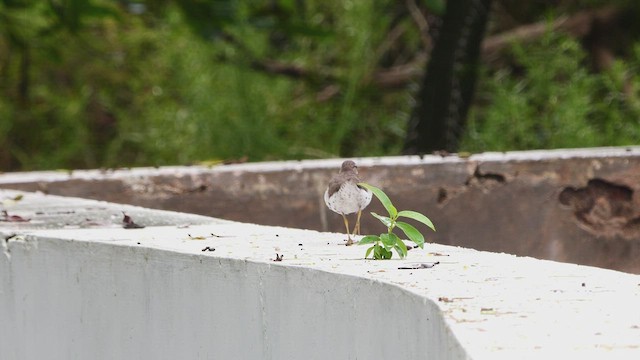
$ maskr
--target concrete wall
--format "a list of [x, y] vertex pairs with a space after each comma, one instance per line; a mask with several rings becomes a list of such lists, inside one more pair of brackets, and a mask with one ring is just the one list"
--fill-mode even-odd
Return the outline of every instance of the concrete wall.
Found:
[[[363, 179], [384, 189], [399, 208], [416, 210], [431, 216], [440, 231], [428, 235], [428, 241], [560, 261], [583, 264], [640, 273], [640, 157], [640, 147], [478, 154], [465, 159], [454, 156], [395, 157], [358, 159]], [[29, 173], [0, 175], [0, 187], [95, 199], [193, 213], [246, 222], [330, 231], [342, 231], [343, 225], [340, 217], [327, 209], [321, 198], [329, 178], [338, 170], [341, 160], [333, 160], [224, 165], [212, 168], [198, 167], [176, 167], [149, 169]], [[371, 216], [363, 216], [364, 232], [379, 232], [384, 229]], [[374, 201], [369, 210], [381, 212], [382, 208]]]
[[[273, 262], [265, 256], [262, 261], [251, 252], [250, 238], [261, 238], [255, 227], [196, 215], [176, 213], [87, 200], [0, 190], [2, 209], [24, 221], [0, 220], [0, 359], [363, 359], [386, 359], [397, 356], [407, 359], [461, 359], [465, 353], [449, 330], [437, 305], [432, 301], [392, 284], [301, 266], [288, 266], [289, 261]], [[210, 241], [223, 230], [243, 239], [227, 249]], [[124, 229], [122, 221], [124, 212], [144, 229]], [[382, 347], [375, 343], [381, 336], [394, 345]], [[282, 241], [292, 244], [286, 229], [281, 229]], [[206, 243], [219, 252], [202, 251]], [[210, 226], [205, 233], [199, 226]]]
[[[382, 261], [363, 259], [365, 246], [344, 246], [345, 235], [224, 221], [199, 216], [86, 200], [0, 190], [0, 201], [8, 216], [0, 215], [0, 359], [437, 359], [591, 358], [640, 359], [640, 276], [614, 271], [434, 244], [410, 251], [407, 258]], [[123, 210], [145, 228], [127, 229], [122, 224]]]
[[[0, 257], [2, 288], [0, 296], [0, 358], [7, 359], [388, 359], [464, 359], [464, 352], [448, 332], [436, 304], [391, 285], [302, 268], [224, 258], [211, 259], [199, 254], [182, 254], [152, 249], [101, 243], [87, 243], [28, 236], [23, 243], [11, 243], [10, 258]], [[375, 341], [382, 337], [389, 346], [376, 346]]]

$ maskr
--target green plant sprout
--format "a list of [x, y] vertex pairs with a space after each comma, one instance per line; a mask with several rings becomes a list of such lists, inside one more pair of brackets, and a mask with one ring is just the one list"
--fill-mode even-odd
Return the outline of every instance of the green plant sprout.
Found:
[[374, 244], [366, 250], [365, 259], [373, 252], [373, 259], [377, 260], [386, 259], [391, 259], [392, 255], [391, 249], [395, 249], [401, 259], [407, 257], [407, 248], [403, 241], [397, 235], [392, 232], [396, 226], [401, 229], [407, 237], [419, 247], [423, 248], [425, 239], [421, 232], [411, 225], [405, 222], [398, 221], [398, 218], [403, 217], [413, 219], [426, 225], [434, 231], [436, 231], [432, 221], [424, 215], [415, 211], [408, 210], [398, 211], [392, 203], [387, 195], [380, 189], [366, 183], [358, 183], [358, 185], [372, 192], [388, 212], [389, 216], [381, 216], [371, 211], [372, 215], [383, 223], [387, 228], [387, 232], [379, 235], [368, 235], [363, 237], [358, 243], [359, 245], [370, 244]]

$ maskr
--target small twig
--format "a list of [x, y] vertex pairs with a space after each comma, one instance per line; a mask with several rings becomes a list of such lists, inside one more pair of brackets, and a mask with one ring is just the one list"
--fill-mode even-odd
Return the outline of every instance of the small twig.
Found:
[[191, 234], [187, 234], [188, 236], [191, 240], [206, 240], [206, 239], [215, 237], [216, 238], [232, 237], [234, 236], [227, 236], [210, 233], [210, 235], [208, 236], [192, 236]]
[[398, 269], [404, 270], [423, 269], [427, 269], [432, 268], [436, 265], [440, 263], [439, 262], [435, 262], [433, 263], [422, 263], [414, 266], [406, 267], [398, 267]]
[[587, 10], [578, 12], [569, 16], [563, 16], [550, 23], [546, 21], [530, 24], [523, 25], [515, 28], [486, 38], [482, 44], [482, 57], [485, 59], [490, 59], [498, 52], [504, 48], [514, 43], [530, 42], [539, 38], [549, 31], [556, 31], [564, 33], [574, 37], [579, 38], [586, 36], [591, 30], [596, 19], [604, 22], [608, 22], [623, 11], [619, 8], [614, 6], [607, 6], [599, 9]]
[[213, 237], [220, 238], [233, 237], [235, 236], [229, 235], [219, 235], [212, 233], [209, 234]]

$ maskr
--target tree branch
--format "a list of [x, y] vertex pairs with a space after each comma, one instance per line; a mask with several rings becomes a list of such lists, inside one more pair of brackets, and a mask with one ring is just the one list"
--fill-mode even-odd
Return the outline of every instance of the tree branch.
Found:
[[265, 60], [255, 60], [251, 61], [250, 65], [252, 69], [272, 74], [282, 75], [296, 79], [322, 79], [331, 81], [335, 81], [336, 79], [334, 75], [328, 72], [318, 71], [313, 71], [298, 65], [279, 62], [274, 60], [267, 59]]
[[[560, 31], [575, 37], [582, 38], [589, 34], [596, 22], [605, 23], [613, 21], [621, 12], [620, 8], [613, 6], [598, 9], [582, 11], [569, 16], [560, 17], [551, 23], [545, 22], [524, 25], [508, 31], [488, 37], [483, 41], [481, 50], [482, 58], [486, 61], [493, 61], [504, 48], [516, 42], [525, 43], [541, 38], [547, 31]], [[249, 66], [256, 71], [308, 81], [315, 84], [324, 84], [317, 97], [319, 101], [326, 101], [339, 94], [339, 85], [340, 79], [333, 72], [325, 70], [312, 70], [299, 65], [291, 64], [269, 59], [256, 59], [249, 61]], [[401, 88], [421, 77], [428, 55], [422, 51], [410, 62], [389, 68], [376, 70], [368, 79], [369, 83], [383, 90], [392, 90]], [[249, 53], [235, 38], [228, 36], [225, 40], [241, 48], [245, 53]], [[413, 3], [409, 0], [408, 4]]]
[[541, 37], [548, 31], [556, 31], [566, 33], [571, 36], [580, 38], [586, 36], [592, 29], [594, 22], [598, 21], [603, 22], [609, 22], [619, 15], [621, 9], [614, 6], [609, 6], [604, 8], [582, 11], [570, 16], [562, 16], [551, 23], [545, 22], [524, 25], [508, 31], [486, 38], [482, 45], [482, 58], [486, 60], [494, 59], [501, 50], [514, 43], [524, 43], [531, 42]]

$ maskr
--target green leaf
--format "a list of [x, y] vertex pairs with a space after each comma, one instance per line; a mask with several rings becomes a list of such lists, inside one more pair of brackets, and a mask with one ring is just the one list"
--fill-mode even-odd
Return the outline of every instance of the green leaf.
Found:
[[385, 248], [388, 249], [392, 248], [396, 241], [397, 236], [394, 234], [385, 233], [380, 235], [380, 239]]
[[369, 256], [372, 250], [374, 249], [375, 245], [370, 247], [369, 247], [366, 252], [365, 255], [365, 259]]
[[381, 250], [383, 250], [385, 249], [381, 246], [376, 244], [373, 248], [374, 248], [373, 251], [374, 259], [378, 260], [382, 259]]
[[399, 241], [401, 241], [399, 237], [396, 234], [392, 233], [388, 233], [389, 237], [393, 244], [394, 245]]
[[380, 189], [374, 186], [362, 182], [357, 184], [370, 191], [375, 195], [385, 208], [388, 212], [391, 218], [396, 218], [398, 214], [397, 209], [393, 205], [387, 195]]
[[370, 213], [374, 216], [374, 217], [378, 219], [388, 228], [389, 228], [392, 226], [393, 222], [391, 218], [379, 215], [373, 212]]
[[402, 240], [396, 236], [397, 239], [396, 244], [394, 247], [398, 253], [401, 258], [403, 258], [407, 256], [408, 251], [406, 246]]
[[378, 260], [389, 259], [392, 257], [392, 252], [379, 245], [374, 245], [373, 249], [374, 259]]
[[[380, 240], [378, 236], [372, 235], [368, 235], [364, 237], [358, 242], [358, 245], [368, 244], [375, 243], [375, 242]], [[366, 259], [366, 256], [365, 257]]]
[[398, 213], [398, 217], [405, 217], [413, 219], [420, 222], [424, 224], [430, 228], [434, 231], [436, 231], [435, 227], [431, 220], [424, 215], [418, 212], [409, 210], [403, 210]]
[[409, 239], [410, 240], [417, 244], [418, 246], [422, 248], [424, 243], [424, 237], [416, 228], [409, 224], [404, 222], [396, 222], [396, 226], [400, 228], [406, 235]]

